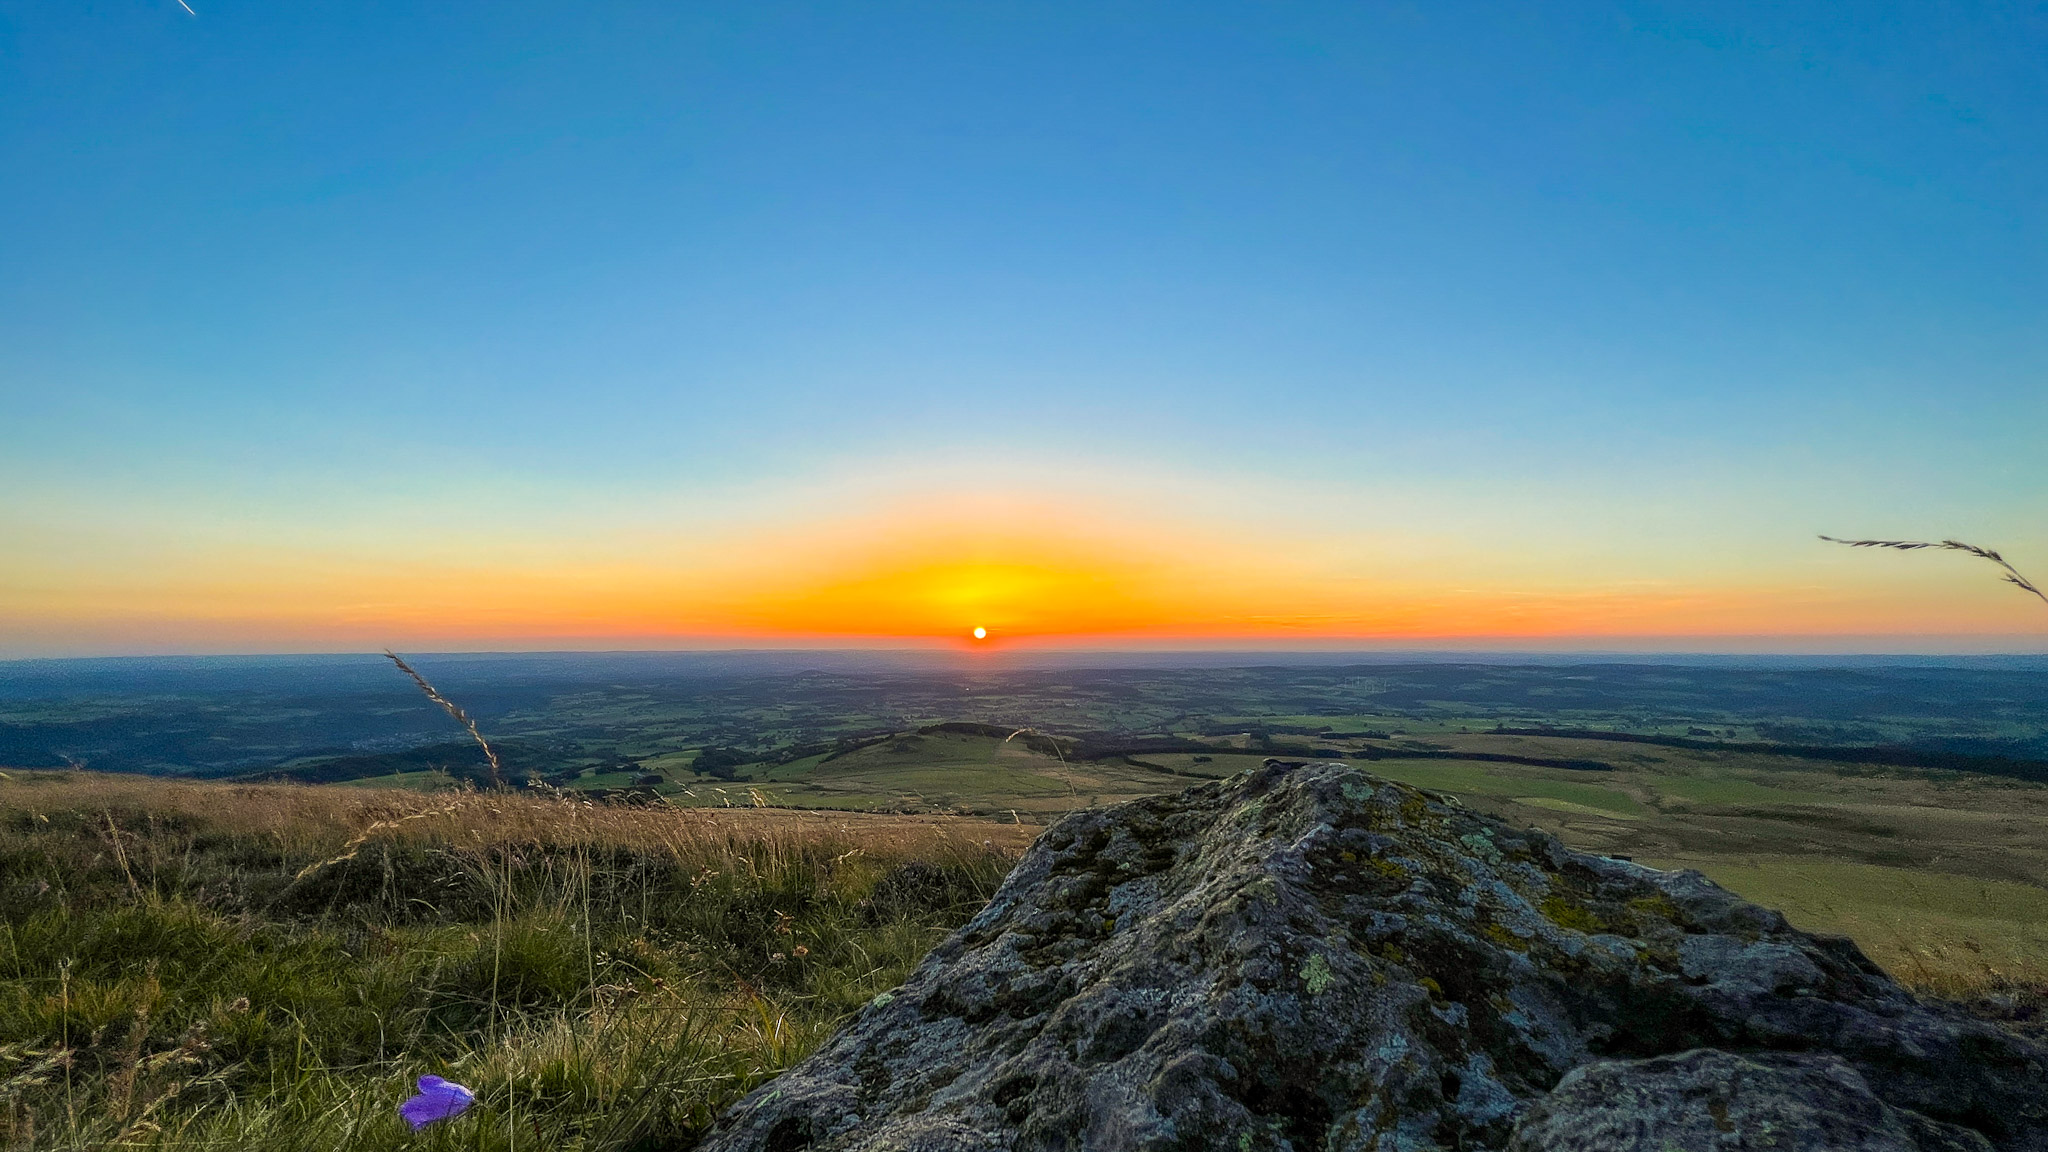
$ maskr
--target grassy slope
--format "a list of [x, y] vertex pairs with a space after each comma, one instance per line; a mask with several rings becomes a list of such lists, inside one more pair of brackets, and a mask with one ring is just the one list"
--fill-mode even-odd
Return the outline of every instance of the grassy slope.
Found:
[[[1862, 769], [1776, 757], [1538, 737], [1433, 732], [1428, 739], [1451, 750], [1601, 760], [1615, 769], [1599, 772], [1459, 760], [1382, 760], [1361, 765], [1371, 771], [1446, 793], [1517, 824], [1543, 827], [1582, 849], [1628, 855], [1655, 866], [1697, 868], [1734, 891], [1783, 911], [1803, 929], [1849, 935], [1893, 974], [1930, 991], [1967, 997], [2016, 985], [2048, 986], [2048, 787], [1995, 777]], [[1260, 753], [1214, 754], [1204, 764], [1185, 754], [1147, 756], [1148, 760], [1186, 772], [1225, 773], [1259, 762]], [[1357, 748], [1368, 742], [1339, 739], [1338, 746]]]
[[[1369, 770], [1448, 793], [1519, 824], [1542, 826], [1582, 849], [1630, 855], [1659, 866], [1697, 868], [1738, 892], [1785, 910], [1802, 928], [1850, 935], [1889, 970], [1934, 989], [1966, 994], [2013, 981], [2048, 983], [2048, 937], [2033, 901], [2048, 898], [2048, 788], [1992, 776], [1863, 768], [1772, 756], [1552, 737], [1414, 730], [1407, 735], [1439, 750], [1597, 761], [1614, 767], [1603, 773], [1477, 761], [1386, 759], [1363, 764]], [[818, 758], [746, 770], [761, 778], [745, 785], [690, 784], [684, 803], [748, 802], [748, 786], [777, 803], [802, 806], [975, 812], [1028, 822], [1048, 820], [1074, 806], [1172, 790], [1258, 764], [1266, 751], [1148, 754], [1135, 758], [1164, 772], [1115, 760], [1072, 764], [983, 737], [939, 733], [882, 742], [826, 762]], [[1982, 883], [1991, 894], [1964, 912], [1899, 895], [1914, 883], [1936, 891]], [[1400, 727], [1381, 717], [1284, 717], [1327, 724], [1339, 732]], [[1402, 742], [1330, 735], [1312, 743], [1342, 751], [1399, 749]]]
[[[34, 1111], [36, 1145], [90, 1147], [117, 1114], [137, 1139], [221, 1147], [395, 1147], [405, 1139], [390, 1114], [409, 1077], [428, 1070], [471, 1078], [524, 1147], [629, 1148], [650, 1135], [683, 1141], [741, 1089], [803, 1054], [857, 1003], [896, 982], [937, 935], [965, 916], [1039, 824], [1076, 805], [1165, 791], [1258, 764], [1263, 751], [1160, 754], [1076, 765], [982, 736], [943, 732], [888, 740], [846, 755], [743, 768], [754, 780], [719, 785], [671, 770], [679, 800], [717, 811], [623, 808], [544, 799], [350, 788], [226, 788], [73, 774], [33, 775], [0, 787], [0, 900], [7, 926], [0, 962], [0, 1077], [18, 1144]], [[1847, 933], [1900, 978], [1934, 992], [1969, 995], [2048, 983], [2048, 787], [1994, 778], [1868, 770], [1765, 756], [1484, 733], [1428, 732], [1439, 750], [1605, 761], [1607, 773], [1458, 759], [1380, 759], [1369, 770], [1453, 794], [1516, 823], [1547, 827], [1578, 847], [1701, 870], [1811, 929]], [[994, 821], [744, 808], [752, 790], [774, 802], [825, 809], [902, 808], [1000, 813]], [[451, 1147], [510, 1147], [508, 1131], [473, 1123], [436, 1138]], [[1396, 748], [1396, 742], [1329, 736], [1318, 746]], [[293, 879], [364, 834], [353, 857]], [[938, 861], [937, 881], [900, 869], [914, 860]], [[58, 1048], [74, 1052], [68, 1075], [48, 1061]]]
[[[1614, 766], [1607, 773], [1455, 759], [1376, 760], [1365, 768], [1453, 795], [1517, 823], [1544, 827], [1582, 848], [1630, 855], [1661, 866], [1696, 867], [1743, 894], [1783, 908], [1804, 928], [1852, 935], [1885, 966], [1934, 986], [1966, 990], [2010, 980], [2048, 981], [2048, 948], [2025, 896], [1993, 902], [1966, 916], [1894, 897], [1900, 877], [2010, 884], [2021, 894], [2048, 889], [2048, 788], [1996, 777], [1864, 768], [1757, 754], [1420, 727], [1377, 716], [1301, 716], [1276, 719], [1330, 726], [1334, 734], [1292, 741], [1351, 752], [1429, 746], [1434, 750], [1596, 761]], [[722, 784], [671, 770], [671, 801], [686, 804], [750, 804], [755, 792], [770, 802], [800, 807], [973, 813], [1030, 824], [1047, 822], [1072, 807], [1168, 791], [1257, 764], [1267, 754], [1242, 737], [1219, 739], [1216, 753], [1138, 755], [1147, 768], [1116, 759], [1073, 764], [988, 737], [939, 732], [905, 735], [840, 756], [742, 768], [752, 780]], [[1407, 732], [1403, 739], [1383, 740], [1336, 735], [1370, 729]], [[605, 775], [579, 782], [617, 786], [625, 778]]]
[[[854, 1007], [897, 983], [928, 947], [982, 904], [1032, 830], [932, 817], [617, 808], [530, 797], [282, 787], [237, 788], [78, 774], [32, 774], [0, 786], [0, 1137], [10, 1147], [626, 1149], [683, 1146], [731, 1099], [808, 1051]], [[394, 1113], [414, 1077], [432, 1071], [474, 1086], [483, 1099], [474, 1116], [414, 1140]]]
[[1027, 749], [1022, 742], [952, 732], [908, 733], [834, 757], [814, 756], [781, 765], [751, 765], [741, 770], [749, 779], [730, 783], [679, 775], [670, 799], [687, 804], [745, 803], [750, 788], [772, 803], [800, 807], [954, 812], [1039, 823], [1077, 807], [1176, 790], [1196, 780], [1114, 761], [1071, 763]]
[[1633, 856], [1659, 867], [1695, 867], [1731, 889], [1786, 912], [1801, 928], [1850, 935], [1893, 974], [1935, 991], [1967, 995], [2013, 982], [2048, 984], [2048, 935], [2041, 912], [2048, 907], [2048, 787], [1987, 776], [1846, 769], [1785, 758], [1662, 748], [1637, 750], [1585, 741], [1473, 736], [1442, 738], [1454, 747], [1603, 759], [1617, 766], [1611, 773], [1585, 773], [1514, 765], [1382, 762], [1372, 769], [1462, 795], [1476, 807], [1555, 832], [1578, 847]]

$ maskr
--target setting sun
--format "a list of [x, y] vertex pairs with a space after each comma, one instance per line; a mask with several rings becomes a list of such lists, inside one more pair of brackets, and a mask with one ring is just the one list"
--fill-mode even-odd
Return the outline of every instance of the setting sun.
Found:
[[[1087, 5], [1045, 5], [1017, 38], [1002, 10], [966, 5], [914, 16], [915, 52], [887, 19], [784, 18], [754, 4], [625, 20], [591, 10], [508, 24], [436, 4], [430, 52], [383, 6], [182, 5], [161, 0], [5, 25], [43, 70], [0, 69], [0, 172], [0, 218], [39, 221], [0, 275], [0, 659], [149, 653], [902, 646], [979, 652], [1202, 644], [1268, 648], [1475, 643], [1503, 646], [2048, 652], [2048, 621], [1964, 557], [1858, 554], [1814, 538], [1965, 535], [2037, 574], [2048, 561], [2048, 403], [2037, 291], [2048, 231], [2017, 232], [2048, 173], [2035, 133], [2039, 30], [1934, 4], [1829, 30], [1772, 7], [1664, 24], [1596, 20], [1535, 52], [1522, 25], [1363, 4], [1173, 13], [1171, 43]], [[1914, 44], [1939, 63], [1942, 107], [1899, 129], [1882, 109], [1922, 108], [1932, 79], [1870, 70]], [[381, 116], [306, 68], [407, 93], [407, 116]], [[172, 270], [205, 292], [142, 291]], [[1811, 33], [1818, 64], [1786, 46]]]
[[2047, 1150], [2048, 856], [2048, 327], [2043, 4], [1823, 3], [629, 4], [1, 1], [0, 169], [0, 218], [33, 222], [0, 260], [0, 701], [0, 1148], [304, 1146], [389, 1152], [520, 1139], [532, 1148], [1282, 1147], [1746, 1144]]

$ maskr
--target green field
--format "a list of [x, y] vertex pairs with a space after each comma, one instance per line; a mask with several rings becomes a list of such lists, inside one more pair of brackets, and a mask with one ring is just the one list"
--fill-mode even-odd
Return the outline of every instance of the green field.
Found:
[[[1261, 718], [1268, 727], [1313, 727], [1319, 735], [1298, 745], [1348, 757], [1370, 771], [1448, 794], [1515, 823], [1545, 828], [1581, 849], [1629, 856], [1656, 866], [1697, 868], [1745, 895], [1783, 907], [1802, 927], [1851, 935], [1888, 968], [1935, 986], [1963, 989], [2048, 980], [2048, 959], [2036, 899], [2048, 885], [2048, 786], [1981, 774], [1812, 761], [1798, 757], [1568, 737], [1453, 730], [1453, 724], [1397, 726], [1389, 716], [1300, 713]], [[614, 795], [656, 775], [662, 783], [638, 789], [642, 800], [685, 806], [788, 808], [962, 815], [1039, 826], [1072, 809], [1174, 790], [1256, 766], [1269, 754], [1256, 734], [1211, 734], [1209, 752], [1151, 752], [1078, 760], [1065, 755], [1076, 747], [929, 728], [896, 732], [847, 750], [738, 765], [729, 781], [693, 774], [694, 749], [644, 759], [627, 770], [590, 769], [565, 782], [570, 791]], [[1910, 885], [1988, 893], [1965, 912], [1933, 900], [1906, 898]], [[422, 772], [366, 779], [359, 785], [461, 788], [445, 773]], [[1604, 765], [1606, 771], [1463, 759], [1461, 753]]]
[[[390, 791], [338, 786], [243, 787], [81, 773], [24, 773], [0, 782], [0, 1148], [25, 1149], [155, 1148], [254, 1152], [468, 1148], [629, 1152], [690, 1146], [726, 1104], [808, 1052], [859, 1005], [895, 986], [930, 946], [984, 903], [1033, 830], [953, 818], [599, 805], [543, 794]], [[420, 1074], [446, 1075], [477, 1090], [476, 1115], [418, 1137], [400, 1121], [396, 1108]]]
[[447, 1147], [627, 1149], [687, 1145], [726, 1101], [810, 1050], [852, 1007], [895, 982], [940, 934], [969, 915], [1022, 845], [1068, 811], [1181, 789], [1280, 758], [1345, 760], [1588, 850], [1702, 872], [1813, 930], [1846, 934], [1908, 985], [2013, 1016], [2048, 1008], [2048, 790], [2043, 764], [2048, 677], [1974, 670], [1871, 674], [1593, 668], [1235, 669], [904, 677], [810, 674], [661, 683], [607, 657], [562, 684], [545, 662], [477, 664], [493, 676], [455, 688], [500, 746], [516, 790], [479, 792], [483, 757], [444, 716], [373, 677], [355, 695], [282, 692], [271, 668], [202, 692], [0, 699], [0, 743], [31, 768], [102, 760], [143, 772], [331, 782], [282, 787], [10, 767], [0, 791], [0, 1147], [420, 1148], [391, 1117], [408, 1077], [431, 1071], [479, 1082], [493, 1119], [441, 1140]]
[[992, 816], [1014, 811], [1040, 819], [1081, 806], [1157, 792], [1162, 775], [1114, 762], [1072, 764], [1032, 750], [1019, 742], [951, 732], [906, 733], [834, 758], [813, 757], [761, 771], [756, 788], [773, 802], [806, 807], [869, 808], [946, 811]]
[[[1933, 988], [1964, 992], [2009, 984], [2048, 983], [2048, 936], [2038, 927], [2048, 906], [2048, 786], [1977, 774], [1814, 763], [1796, 758], [1555, 737], [1437, 732], [1426, 741], [1436, 757], [1464, 752], [1608, 764], [1602, 771], [1446, 758], [1400, 759], [1414, 739], [1320, 738], [1370, 771], [1447, 794], [1519, 825], [1542, 827], [1580, 849], [1629, 856], [1654, 866], [1697, 868], [1744, 895], [1785, 909], [1802, 928], [1851, 935], [1892, 971]], [[1174, 790], [1256, 766], [1267, 757], [1255, 751], [1172, 752], [1073, 762], [987, 737], [946, 732], [905, 732], [846, 754], [749, 767], [746, 782], [716, 783], [684, 777], [657, 790], [672, 802], [953, 813], [1040, 824], [1072, 808]], [[1931, 894], [1966, 891], [1980, 894], [1965, 906]]]
[[[1264, 753], [1223, 747], [1072, 760], [1059, 745], [934, 728], [897, 732], [836, 753], [737, 765], [729, 782], [690, 773], [691, 757], [577, 776], [569, 789], [482, 794], [435, 770], [329, 786], [243, 787], [82, 773], [28, 773], [0, 783], [0, 898], [7, 902], [0, 985], [0, 1136], [12, 1147], [409, 1148], [391, 1113], [408, 1077], [430, 1071], [482, 1083], [493, 1117], [513, 1116], [540, 1144], [481, 1127], [463, 1130], [462, 1147], [632, 1149], [653, 1134], [685, 1147], [726, 1101], [811, 1050], [853, 1006], [891, 986], [942, 931], [971, 913], [1016, 850], [1067, 810], [1187, 787], [1259, 765]], [[1482, 732], [1433, 734], [1422, 742], [1325, 734], [1324, 750], [1588, 850], [1701, 871], [1811, 930], [1846, 934], [1909, 986], [2005, 1011], [2036, 1012], [2048, 994], [2048, 786], [1988, 776], [1808, 762], [1791, 757]], [[1470, 759], [1487, 755], [1609, 766], [1604, 769]]]

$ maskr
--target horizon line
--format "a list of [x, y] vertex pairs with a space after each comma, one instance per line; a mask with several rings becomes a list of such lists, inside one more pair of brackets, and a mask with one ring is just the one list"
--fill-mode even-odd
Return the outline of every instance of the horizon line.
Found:
[[[1130, 657], [1154, 661], [1176, 659], [1258, 659], [1332, 661], [1354, 656], [1377, 662], [1399, 658], [1491, 660], [1620, 658], [1633, 662], [1658, 659], [1726, 659], [1981, 660], [2048, 659], [2048, 648], [1907, 648], [1854, 645], [1842, 642], [1879, 637], [1787, 637], [1781, 639], [1837, 640], [1836, 647], [1787, 645], [1773, 647], [1502, 645], [1466, 643], [1431, 645], [1348, 645], [1074, 646], [858, 645], [718, 647], [407, 648], [407, 655], [429, 658], [655, 657], [672, 656], [791, 658], [817, 656], [842, 658], [885, 657], [946, 664]], [[135, 661], [337, 660], [384, 657], [381, 649], [219, 651], [138, 651], [0, 655], [0, 667], [39, 664]]]

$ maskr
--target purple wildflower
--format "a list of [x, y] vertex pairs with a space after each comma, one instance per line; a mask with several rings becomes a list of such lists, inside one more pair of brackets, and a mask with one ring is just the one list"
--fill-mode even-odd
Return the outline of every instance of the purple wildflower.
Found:
[[433, 1075], [419, 1077], [417, 1084], [419, 1093], [400, 1105], [400, 1114], [416, 1132], [433, 1122], [458, 1116], [474, 1104], [475, 1097], [472, 1091], [464, 1086]]

